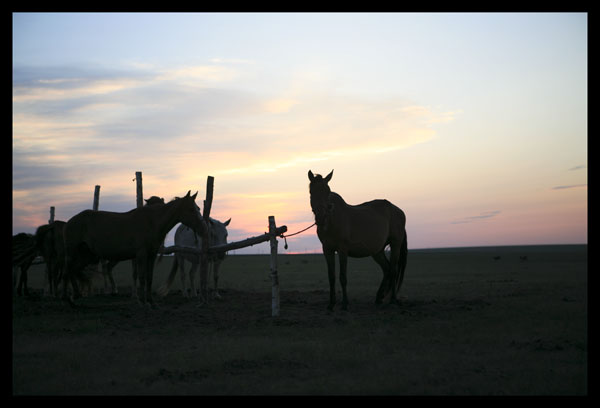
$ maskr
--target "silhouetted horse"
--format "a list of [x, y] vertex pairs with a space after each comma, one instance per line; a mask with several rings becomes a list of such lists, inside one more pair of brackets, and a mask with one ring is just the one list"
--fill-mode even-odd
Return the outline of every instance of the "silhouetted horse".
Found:
[[[183, 295], [187, 298], [184, 264], [186, 260], [192, 263], [189, 273], [189, 277], [191, 290], [191, 296], [198, 296], [194, 284], [194, 276], [200, 263], [200, 255], [190, 253], [176, 252], [170, 273], [165, 283], [159, 288], [158, 293], [162, 296], [166, 296], [168, 293], [177, 272], [178, 265], [180, 269]], [[175, 246], [180, 246], [194, 248], [200, 250], [202, 249], [202, 237], [197, 235], [193, 230], [182, 224], [177, 228], [174, 239]], [[228, 234], [226, 228], [232, 219], [229, 219], [223, 223], [213, 218], [209, 218], [210, 224], [210, 245], [220, 245], [227, 244], [227, 238]], [[215, 291], [214, 298], [220, 298], [218, 291], [218, 276], [220, 265], [225, 257], [225, 252], [219, 253], [211, 253], [208, 258], [209, 264], [209, 272], [212, 267]]]
[[[406, 219], [404, 212], [387, 200], [375, 200], [356, 205], [348, 205], [339, 194], [331, 191], [327, 183], [332, 179], [333, 171], [324, 178], [320, 175], [315, 175], [309, 170], [308, 174], [309, 180], [310, 202], [317, 226], [317, 233], [322, 245], [327, 264], [330, 289], [330, 299], [328, 309], [332, 310], [335, 304], [335, 252], [338, 253], [340, 265], [340, 282], [343, 294], [342, 309], [346, 310], [348, 305], [346, 286], [347, 257], [361, 257], [372, 256], [382, 269], [384, 275], [376, 296], [376, 303], [380, 303], [389, 295], [390, 303], [397, 302], [396, 296], [401, 286], [407, 259], [407, 238], [405, 229]], [[390, 244], [390, 261], [385, 257], [385, 247]]]
[[13, 277], [13, 289], [16, 284], [18, 279], [17, 293], [20, 297], [23, 293], [26, 297], [29, 295], [27, 283], [28, 270], [37, 255], [37, 251], [35, 249], [35, 236], [27, 233], [18, 233], [12, 237], [12, 255]]
[[[117, 294], [117, 288], [113, 276], [112, 271], [114, 267], [120, 261], [108, 261], [104, 260], [101, 262], [102, 266], [102, 273], [104, 278], [105, 286], [105, 292], [106, 290], [107, 284], [106, 280], [108, 279], [110, 283], [111, 287], [111, 294]], [[132, 297], [137, 298], [137, 285], [138, 277], [136, 261], [135, 259], [132, 259]], [[148, 199], [144, 199], [145, 202], [144, 206], [159, 205], [164, 205], [164, 199], [160, 197], [156, 196], [152, 196]], [[133, 209], [128, 212], [134, 211], [136, 209]]]
[[63, 235], [65, 223], [67, 222], [56, 220], [49, 224], [43, 225], [37, 228], [35, 237], [37, 250], [44, 259], [46, 266], [46, 281], [48, 285], [48, 289], [50, 294], [57, 296], [59, 283], [64, 269], [64, 259], [65, 255], [64, 248], [64, 239]]
[[[17, 253], [21, 247], [21, 253], [20, 257], [24, 259], [19, 263], [22, 271], [18, 292], [19, 296], [23, 282], [27, 293], [27, 269], [33, 259], [39, 255], [44, 259], [45, 267], [45, 280], [44, 291], [56, 296], [64, 265], [64, 249], [63, 230], [66, 222], [57, 220], [51, 223], [39, 226], [36, 230], [35, 235], [27, 234], [17, 234], [20, 235], [28, 235], [30, 242], [29, 246], [17, 245]], [[84, 277], [78, 276], [78, 280]], [[13, 243], [15, 242], [13, 237]]]
[[153, 305], [152, 294], [152, 282], [154, 262], [157, 253], [166, 235], [177, 223], [181, 222], [191, 227], [199, 234], [203, 234], [207, 227], [195, 202], [197, 193], [191, 196], [190, 191], [182, 198], [177, 198], [164, 205], [146, 206], [124, 213], [86, 210], [74, 216], [68, 221], [64, 232], [66, 261], [64, 285], [70, 280], [75, 288], [75, 298], [80, 296], [75, 278], [87, 264], [96, 263], [100, 260], [117, 261], [132, 259], [136, 260], [142, 294], [142, 302]]

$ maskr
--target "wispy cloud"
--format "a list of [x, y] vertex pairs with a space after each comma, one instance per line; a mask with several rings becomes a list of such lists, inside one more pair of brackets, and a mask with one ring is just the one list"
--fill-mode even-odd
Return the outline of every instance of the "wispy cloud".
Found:
[[498, 210], [495, 210], [493, 211], [484, 212], [479, 215], [474, 216], [470, 216], [451, 222], [451, 224], [460, 224], [469, 223], [485, 219], [488, 219], [496, 216], [500, 214], [502, 212]]
[[555, 190], [571, 189], [574, 188], [587, 187], [587, 184], [574, 184], [572, 185], [566, 185], [556, 186], [551, 189]]
[[568, 170], [569, 171], [574, 171], [582, 169], [584, 169], [588, 166], [584, 165], [579, 165], [574, 167], [573, 167]]
[[[14, 205], [24, 209], [13, 216], [13, 224], [18, 227], [30, 223], [32, 218], [44, 222], [48, 205], [55, 205], [69, 195], [71, 200], [65, 208], [77, 208], [77, 199], [81, 209], [88, 208], [94, 184], [102, 184], [101, 207], [114, 210], [131, 201], [133, 186], [131, 181], [134, 171], [144, 171], [144, 192], [168, 197], [187, 191], [209, 174], [243, 180], [299, 167], [305, 168], [315, 162], [379, 155], [431, 140], [437, 134], [430, 125], [450, 121], [458, 112], [445, 112], [398, 98], [365, 99], [308, 87], [259, 92], [243, 87], [244, 67], [257, 68], [249, 62], [213, 60], [211, 64], [168, 68], [159, 68], [148, 65], [129, 65], [127, 69], [72, 68], [54, 69], [14, 67], [13, 78], [13, 191]], [[265, 210], [289, 219], [305, 218], [277, 200], [243, 198], [251, 208], [230, 208], [246, 216], [237, 225], [239, 229], [262, 227]], [[293, 199], [297, 208], [307, 207], [304, 190], [301, 196]], [[115, 197], [115, 205], [108, 203], [108, 197]], [[237, 191], [245, 190], [238, 180]]]

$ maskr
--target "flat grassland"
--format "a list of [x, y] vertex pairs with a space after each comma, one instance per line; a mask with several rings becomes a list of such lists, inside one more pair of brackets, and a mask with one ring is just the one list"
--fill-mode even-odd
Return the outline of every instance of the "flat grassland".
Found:
[[[224, 261], [220, 275], [221, 299], [198, 307], [198, 301], [182, 298], [178, 276], [166, 298], [156, 297], [158, 309], [145, 308], [130, 298], [131, 264], [123, 261], [113, 271], [119, 288], [119, 295], [96, 294], [80, 300], [78, 308], [72, 308], [59, 300], [42, 296], [44, 264], [31, 267], [29, 279], [33, 294], [27, 298], [12, 295], [12, 395], [433, 395], [586, 395], [588, 391], [588, 278], [587, 245], [467, 248], [410, 251], [400, 305], [375, 306], [374, 299], [382, 274], [372, 259], [349, 259], [348, 279], [349, 311], [327, 311], [328, 285], [325, 261], [323, 255], [282, 255], [278, 257], [281, 294], [281, 312], [278, 318], [271, 317], [271, 287], [268, 255], [231, 255]], [[154, 288], [164, 284], [173, 259], [168, 257], [155, 268]]]

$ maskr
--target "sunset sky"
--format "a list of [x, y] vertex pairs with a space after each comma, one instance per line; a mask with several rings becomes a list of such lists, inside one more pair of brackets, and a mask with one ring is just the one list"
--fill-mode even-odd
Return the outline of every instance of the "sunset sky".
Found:
[[[586, 13], [447, 14], [295, 13], [106, 14], [14, 13], [13, 18], [13, 112], [12, 155], [13, 233], [30, 232], [48, 221], [50, 206], [56, 206], [56, 219], [65, 221], [93, 204], [94, 185], [101, 185], [100, 210], [124, 212], [135, 207], [135, 171], [142, 171], [145, 198], [155, 195], [169, 199], [199, 190], [197, 204], [202, 208], [208, 174], [215, 177], [212, 217], [224, 221], [230, 217], [229, 242], [266, 232], [270, 214], [291, 233], [309, 226], [314, 220], [309, 201], [307, 170], [324, 175], [335, 170], [330, 186], [351, 205], [382, 197], [406, 211], [409, 249], [466, 246], [587, 243], [588, 22]], [[320, 252], [315, 228], [288, 240], [289, 252]], [[268, 244], [261, 244], [235, 253], [269, 253]], [[174, 230], [166, 238], [171, 245]]]

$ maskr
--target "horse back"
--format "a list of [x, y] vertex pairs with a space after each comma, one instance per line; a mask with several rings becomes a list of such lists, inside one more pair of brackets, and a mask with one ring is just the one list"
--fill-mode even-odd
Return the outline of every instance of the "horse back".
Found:
[[404, 228], [406, 220], [404, 212], [392, 203], [385, 199], [376, 199], [357, 205], [348, 205], [349, 208], [353, 216], [365, 219], [375, 223], [382, 222], [391, 226], [391, 228], [395, 228], [399, 227]]
[[146, 226], [133, 212], [121, 213], [102, 211], [85, 210], [70, 219], [64, 229], [66, 251], [77, 251], [79, 246], [84, 244], [96, 255], [104, 259], [115, 260], [125, 260], [135, 256], [135, 247], [145, 235]]
[[332, 225], [326, 230], [318, 228], [318, 235], [324, 246], [336, 250], [344, 250], [354, 257], [370, 256], [378, 252], [392, 241], [400, 241], [404, 238], [405, 216], [402, 210], [385, 199], [378, 199], [355, 205], [348, 205], [341, 198], [333, 202]]

